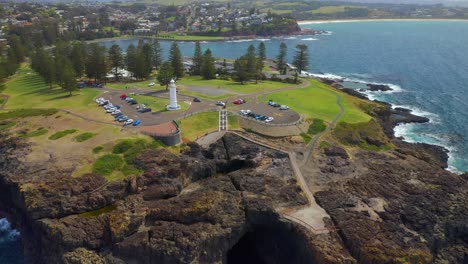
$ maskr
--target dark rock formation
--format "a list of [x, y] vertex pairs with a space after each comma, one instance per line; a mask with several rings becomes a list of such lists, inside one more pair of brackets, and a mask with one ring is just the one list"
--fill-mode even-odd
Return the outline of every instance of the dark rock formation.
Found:
[[366, 85], [369, 89], [371, 91], [392, 91], [392, 90], [388, 85], [380, 84], [366, 84]]

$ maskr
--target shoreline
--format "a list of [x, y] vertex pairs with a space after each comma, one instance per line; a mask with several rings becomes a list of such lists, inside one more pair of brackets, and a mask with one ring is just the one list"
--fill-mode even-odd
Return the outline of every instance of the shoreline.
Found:
[[345, 19], [323, 20], [303, 20], [297, 21], [298, 25], [318, 24], [331, 23], [340, 23], [363, 22], [389, 22], [396, 21], [394, 22], [401, 21], [423, 22], [438, 21], [459, 21], [468, 22], [468, 19], [444, 18], [384, 18], [380, 19], [376, 18], [372, 19], [373, 18], [364, 18], [362, 19]]
[[[368, 90], [364, 91], [360, 91], [360, 89], [348, 88], [343, 85], [343, 79], [339, 79], [327, 77], [309, 76], [308, 78], [314, 78], [326, 84], [351, 96], [363, 99], [372, 102], [376, 102], [385, 105], [392, 114], [407, 114], [404, 119], [391, 123], [392, 138], [409, 144], [420, 145], [426, 145], [436, 149], [442, 149], [447, 154], [446, 167], [443, 169], [459, 175], [465, 173], [457, 168], [450, 164], [450, 160], [453, 160], [453, 155], [450, 154], [453, 148], [452, 147], [434, 143], [429, 143], [413, 140], [397, 134], [398, 127], [407, 125], [429, 124], [432, 120], [431, 118], [423, 115], [419, 115], [409, 106], [401, 106], [377, 99], [369, 97], [369, 92], [391, 93], [395, 92], [399, 92], [399, 90], [395, 90], [390, 84], [382, 84], [391, 90], [381, 90], [374, 91]], [[376, 84], [371, 82], [358, 82], [365, 84]]]

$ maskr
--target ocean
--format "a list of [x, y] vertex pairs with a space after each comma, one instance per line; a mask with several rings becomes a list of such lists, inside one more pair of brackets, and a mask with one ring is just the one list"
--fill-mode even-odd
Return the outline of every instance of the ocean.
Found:
[[[391, 92], [378, 92], [368, 94], [370, 98], [388, 102], [397, 107], [410, 108], [414, 114], [428, 117], [431, 121], [425, 124], [410, 124], [398, 126], [395, 130], [397, 136], [401, 136], [410, 142], [423, 142], [443, 146], [450, 151], [449, 170], [456, 172], [468, 171], [468, 86], [468, 25], [468, 21], [417, 20], [413, 21], [362, 21], [302, 24], [301, 27], [324, 30], [330, 33], [321, 35], [220, 42], [202, 42], [202, 49], [210, 48], [214, 56], [234, 59], [244, 54], [250, 44], [258, 45], [259, 41], [265, 41], [268, 57], [273, 58], [277, 56], [280, 42], [284, 41], [288, 47], [288, 59], [292, 61], [295, 46], [300, 43], [308, 44], [310, 56], [310, 72], [320, 76], [332, 78], [345, 78], [349, 81], [387, 84], [395, 90]], [[195, 42], [181, 42], [179, 45], [184, 56], [192, 56]], [[137, 45], [137, 40], [121, 40], [103, 43], [107, 46], [118, 43], [125, 50], [131, 42]], [[166, 58], [171, 42], [161, 41]]]
[[[292, 60], [295, 46], [300, 43], [308, 44], [310, 55], [310, 72], [330, 78], [345, 78], [352, 82], [389, 84], [394, 90], [390, 92], [378, 92], [367, 94], [372, 98], [388, 102], [394, 105], [411, 109], [415, 114], [428, 117], [431, 121], [425, 124], [411, 124], [398, 126], [395, 130], [397, 136], [401, 136], [410, 142], [422, 142], [444, 146], [450, 150], [449, 169], [456, 172], [468, 172], [468, 21], [378, 21], [362, 22], [322, 23], [302, 25], [303, 27], [329, 31], [331, 33], [322, 35], [223, 42], [202, 42], [202, 49], [210, 48], [214, 56], [234, 59], [244, 54], [250, 44], [258, 45], [260, 41], [265, 41], [268, 57], [273, 59], [277, 55], [280, 42], [284, 41], [288, 47], [288, 60]], [[5, 219], [0, 219], [0, 263], [14, 264], [23, 262], [18, 232], [12, 229]], [[138, 39], [103, 42], [102, 45], [109, 46], [119, 44], [125, 50], [131, 42], [137, 45]], [[184, 56], [192, 56], [194, 49], [194, 42], [184, 42], [179, 45]], [[161, 41], [166, 58], [171, 42]]]

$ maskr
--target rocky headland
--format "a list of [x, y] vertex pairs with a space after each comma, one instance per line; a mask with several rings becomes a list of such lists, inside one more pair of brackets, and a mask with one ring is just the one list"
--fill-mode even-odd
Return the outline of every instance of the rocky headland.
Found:
[[109, 181], [97, 174], [87, 174], [80, 177], [71, 177], [71, 171], [51, 170], [49, 164], [28, 164], [20, 160], [31, 148], [24, 140], [0, 134], [0, 210], [10, 213], [12, 220], [21, 231], [27, 263], [440, 263], [468, 263], [468, 176], [454, 174], [444, 169], [447, 165], [447, 152], [442, 148], [425, 144], [411, 144], [394, 137], [393, 128], [397, 123], [425, 121], [403, 109], [393, 109], [388, 105], [383, 104], [370, 113], [375, 117], [374, 128], [382, 132], [376, 140], [366, 131], [360, 131], [355, 135], [371, 144], [387, 144], [393, 147], [386, 151], [373, 151], [347, 146], [336, 139], [330, 139], [328, 144], [314, 150], [313, 162], [301, 169], [309, 185], [314, 186], [316, 202], [330, 215], [323, 221], [335, 230], [324, 234], [316, 234], [301, 224], [282, 218], [282, 210], [306, 207], [308, 201], [297, 183], [288, 154], [254, 144], [230, 133], [206, 148], [190, 142], [181, 153], [175, 154], [163, 148], [143, 150], [134, 162], [143, 174], [120, 181]]

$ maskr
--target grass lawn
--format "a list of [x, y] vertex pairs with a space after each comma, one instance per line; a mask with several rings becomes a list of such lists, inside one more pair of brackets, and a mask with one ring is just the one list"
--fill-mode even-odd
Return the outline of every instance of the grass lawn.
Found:
[[[192, 141], [208, 133], [213, 132], [218, 130], [219, 124], [219, 112], [207, 112], [194, 115], [179, 121], [182, 132], [182, 137]], [[234, 129], [239, 128], [237, 116], [228, 116], [228, 129]]]
[[[129, 90], [131, 88], [141, 88], [155, 90], [164, 90], [166, 86], [163, 86], [159, 85], [156, 81], [148, 80], [143, 80], [145, 81], [129, 82], [122, 82], [108, 83], [104, 86], [107, 88], [121, 90], [125, 90], [128, 86]], [[151, 86], [147, 85], [153, 82], [157, 84]]]
[[243, 85], [237, 82], [230, 80], [220, 80], [222, 79], [206, 80], [203, 79], [199, 76], [188, 76], [190, 77], [185, 77], [178, 81], [178, 83], [183, 85], [194, 86], [213, 87], [222, 89], [229, 90], [239, 93], [247, 94], [250, 93], [284, 88], [292, 85], [285, 83], [270, 81], [260, 81], [256, 85], [253, 81]]
[[351, 123], [367, 122], [372, 118], [357, 107], [358, 99], [333, 89], [326, 85], [315, 80], [308, 80], [311, 84], [307, 87], [299, 89], [280, 92], [267, 95], [259, 96], [259, 100], [267, 103], [269, 99], [271, 99], [278, 103], [288, 105], [293, 110], [305, 115], [308, 118], [318, 118], [328, 122], [332, 121], [340, 111], [339, 107], [336, 103], [336, 93], [342, 96], [342, 103], [345, 109], [345, 111], [340, 120], [344, 122]]
[[202, 99], [221, 100], [234, 96], [236, 94], [233, 94], [229, 93], [216, 96], [211, 96], [204, 93], [202, 93], [190, 90], [182, 89], [178, 91], [182, 94], [191, 96], [198, 97]]
[[162, 34], [153, 37], [151, 38], [155, 38], [163, 40], [170, 40], [189, 41], [215, 41], [224, 40], [224, 37], [220, 36], [202, 36], [188, 35], [168, 34]]
[[46, 85], [41, 77], [36, 73], [30, 69], [29, 65], [23, 64], [18, 72], [5, 83], [5, 87], [4, 94], [10, 95], [10, 98], [5, 106], [8, 109], [45, 108], [62, 108], [80, 110], [86, 110], [91, 104], [95, 104], [92, 99], [100, 94], [99, 90], [90, 88], [86, 88], [73, 92], [73, 96], [69, 97], [67, 92], [58, 87], [51, 89]]
[[[138, 95], [132, 95], [132, 99], [133, 98], [138, 101], [139, 104], [144, 104], [152, 109], [153, 112], [170, 112], [166, 109], [166, 105], [170, 103], [169, 99], [164, 98], [160, 98], [152, 96]], [[184, 102], [180, 101], [178, 101], [178, 103], [181, 107], [181, 109], [176, 111], [170, 111], [171, 113], [175, 112], [179, 112], [186, 111], [190, 106], [190, 105]]]
[[341, 5], [339, 6], [324, 6], [314, 10], [310, 11], [311, 13], [316, 14], [332, 14], [345, 12], [347, 9], [352, 8], [353, 8], [352, 6]]

